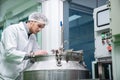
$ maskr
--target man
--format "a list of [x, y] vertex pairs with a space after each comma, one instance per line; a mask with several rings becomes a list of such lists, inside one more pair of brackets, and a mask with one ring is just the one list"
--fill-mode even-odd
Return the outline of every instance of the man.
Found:
[[36, 41], [36, 36], [35, 34], [42, 30], [45, 26], [47, 23], [47, 18], [45, 16], [38, 12], [35, 12], [31, 14], [28, 19], [28, 22], [24, 23], [26, 22], [21, 22], [17, 24], [14, 24], [9, 26], [3, 31], [1, 41], [1, 47], [0, 51], [1, 49], [0, 58], [0, 80], [18, 80], [19, 78], [18, 76], [27, 68], [31, 66], [34, 62], [32, 59], [36, 56], [48, 54], [47, 53], [45, 50], [40, 50]]

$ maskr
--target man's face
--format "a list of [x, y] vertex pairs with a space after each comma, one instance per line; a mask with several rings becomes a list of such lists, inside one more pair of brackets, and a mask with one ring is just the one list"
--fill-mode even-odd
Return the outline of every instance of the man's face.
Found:
[[35, 34], [42, 30], [45, 26], [45, 24], [33, 21], [32, 20], [31, 25], [30, 32]]

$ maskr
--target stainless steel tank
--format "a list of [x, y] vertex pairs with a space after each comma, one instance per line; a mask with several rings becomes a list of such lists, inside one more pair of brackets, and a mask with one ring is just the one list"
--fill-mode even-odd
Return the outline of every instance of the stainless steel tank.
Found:
[[73, 80], [88, 79], [89, 77], [89, 72], [85, 67], [83, 63], [82, 64], [81, 54], [78, 53], [73, 55], [74, 52], [67, 52], [67, 54], [63, 55], [56, 54], [52, 55], [47, 55], [43, 56], [35, 57], [35, 61], [36, 61], [30, 68], [25, 71], [23, 77], [24, 75], [24, 80]]

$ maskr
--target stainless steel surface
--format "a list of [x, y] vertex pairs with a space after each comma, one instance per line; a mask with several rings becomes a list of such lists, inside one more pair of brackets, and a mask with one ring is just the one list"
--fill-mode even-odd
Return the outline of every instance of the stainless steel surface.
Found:
[[[70, 57], [69, 61], [66, 61], [66, 55], [61, 55], [61, 59], [60, 62], [61, 66], [58, 66], [58, 62], [57, 57], [56, 55], [45, 55], [47, 56], [43, 56], [35, 57], [36, 61], [31, 67], [24, 72], [24, 80], [74, 80], [85, 79], [89, 78], [89, 72], [85, 67], [84, 65], [80, 63], [78, 58], [76, 59], [72, 58], [74, 57], [68, 56], [69, 59]], [[75, 54], [74, 58], [76, 56]]]
[[88, 72], [80, 70], [39, 70], [41, 71], [37, 71], [25, 72], [24, 74], [25, 78], [24, 76], [24, 80], [75, 80], [84, 79], [88, 77], [87, 75], [89, 74], [87, 74]]

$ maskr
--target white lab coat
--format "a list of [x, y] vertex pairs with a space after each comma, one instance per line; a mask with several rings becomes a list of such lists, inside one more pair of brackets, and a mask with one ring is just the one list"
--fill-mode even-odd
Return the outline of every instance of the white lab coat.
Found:
[[[1, 41], [2, 45], [0, 56], [0, 75], [1, 73], [0, 77], [2, 74], [2, 78], [4, 78], [6, 80], [15, 80], [16, 78], [19, 74], [21, 72], [27, 68], [27, 67], [31, 65], [32, 63], [29, 62], [29, 60], [23, 60], [26, 54], [28, 54], [32, 51], [34, 51], [39, 50], [39, 49], [38, 45], [36, 41], [36, 37], [35, 34], [31, 34], [31, 35], [28, 40], [27, 30], [26, 32], [25, 27], [23, 23], [24, 22], [20, 22], [19, 24], [12, 25], [7, 28], [3, 31]], [[28, 65], [29, 63], [30, 65]]]

